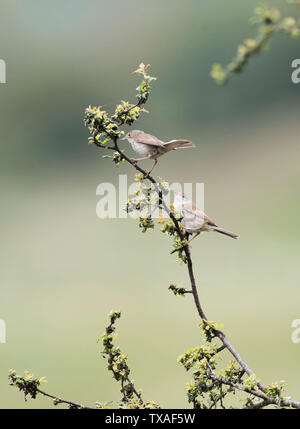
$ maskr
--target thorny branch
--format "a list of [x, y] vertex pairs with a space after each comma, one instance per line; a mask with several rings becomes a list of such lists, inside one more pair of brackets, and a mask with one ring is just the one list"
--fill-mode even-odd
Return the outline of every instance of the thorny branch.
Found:
[[[100, 148], [114, 151], [112, 158], [117, 165], [122, 162], [126, 162], [142, 175], [139, 181], [150, 181], [158, 195], [158, 204], [170, 218], [171, 225], [167, 225], [165, 232], [175, 237], [175, 250], [171, 253], [177, 252], [180, 258], [187, 266], [191, 290], [170, 285], [169, 289], [176, 295], [192, 294], [193, 298], [201, 323], [199, 324], [209, 345], [192, 348], [178, 359], [187, 370], [193, 368], [193, 382], [187, 389], [189, 402], [193, 403], [194, 408], [216, 408], [219, 403], [221, 408], [226, 408], [224, 400], [227, 393], [241, 391], [249, 395], [243, 408], [250, 409], [262, 408], [269, 405], [274, 405], [278, 407], [300, 408], [300, 402], [294, 401], [282, 396], [283, 385], [275, 383], [264, 386], [232, 345], [216, 323], [208, 320], [201, 305], [197, 288], [190, 248], [187, 244], [187, 235], [181, 227], [180, 222], [173, 210], [165, 203], [161, 186], [158, 182], [141, 167], [131, 160], [119, 147], [118, 140], [125, 133], [119, 128], [124, 125], [131, 125], [145, 109], [141, 107], [148, 99], [151, 89], [150, 82], [156, 78], [149, 76], [147, 71], [149, 67], [142, 63], [135, 72], [143, 77], [142, 83], [138, 87], [138, 103], [132, 104], [123, 101], [117, 107], [115, 113], [111, 117], [99, 107], [87, 108], [85, 116], [85, 125], [89, 128], [91, 135], [90, 142]], [[143, 402], [141, 394], [135, 387], [129, 376], [130, 371], [126, 362], [127, 356], [122, 354], [118, 347], [114, 346], [113, 341], [115, 328], [114, 323], [120, 316], [120, 312], [111, 312], [110, 317], [111, 322], [107, 328], [105, 333], [100, 339], [104, 347], [103, 354], [108, 359], [108, 369], [112, 372], [115, 379], [121, 383], [121, 390], [122, 396], [121, 405], [130, 408], [160, 408], [153, 401]], [[23, 377], [17, 376], [13, 369], [9, 374], [10, 384], [17, 387], [27, 395], [35, 399], [38, 393], [53, 399], [54, 404], [66, 404], [71, 408], [88, 408], [79, 404], [59, 398], [42, 391], [39, 387], [42, 381], [28, 373]], [[234, 358], [227, 368], [223, 370], [224, 376], [216, 373], [216, 361], [218, 354], [227, 349]], [[204, 394], [208, 394], [208, 405], [203, 404]], [[220, 339], [220, 346], [212, 344], [214, 338]], [[146, 225], [142, 224], [143, 230], [153, 225], [146, 220]], [[98, 408], [105, 408], [105, 404], [100, 403]], [[112, 142], [112, 146], [108, 146], [107, 142]], [[246, 373], [248, 378], [242, 379]]]
[[[91, 140], [97, 147], [103, 148], [103, 144], [100, 144], [96, 135], [103, 133], [113, 142], [113, 146], [107, 148], [115, 151], [118, 157], [118, 162], [125, 161], [133, 167], [137, 171], [143, 175], [143, 180], [149, 180], [160, 197], [160, 205], [169, 216], [172, 222], [176, 232], [181, 242], [180, 250], [184, 252], [186, 262], [191, 286], [191, 291], [182, 290], [181, 294], [192, 293], [196, 309], [205, 329], [211, 329], [211, 338], [216, 337], [223, 343], [219, 351], [226, 349], [228, 350], [242, 369], [243, 373], [246, 373], [253, 381], [256, 387], [255, 389], [247, 389], [234, 383], [229, 383], [231, 387], [241, 390], [254, 396], [263, 399], [260, 405], [271, 404], [278, 404], [278, 399], [270, 398], [266, 393], [267, 391], [265, 387], [257, 378], [254, 373], [229, 341], [223, 332], [209, 324], [208, 320], [201, 305], [196, 283], [193, 266], [190, 247], [186, 244], [185, 235], [181, 228], [178, 220], [175, 215], [166, 204], [161, 195], [159, 184], [147, 171], [132, 161], [119, 147], [118, 142], [121, 133], [113, 135], [107, 131], [104, 122], [98, 127], [89, 115], [92, 109], [88, 109], [86, 119], [86, 125], [90, 125], [90, 130], [93, 136]], [[290, 406], [294, 408], [300, 408], [300, 402], [292, 401], [285, 399], [281, 399], [281, 405]], [[115, 117], [116, 122], [121, 125], [130, 125], [134, 122], [123, 120], [124, 112], [122, 112]], [[224, 378], [217, 378], [211, 372], [211, 376], [215, 382], [225, 385], [228, 383]], [[145, 76], [145, 70], [143, 63], [140, 66], [140, 72], [144, 77], [144, 81], [148, 84], [147, 76]], [[149, 94], [143, 99], [139, 98], [139, 102], [134, 107], [139, 107], [146, 102]], [[219, 401], [222, 401], [222, 393]], [[256, 403], [254, 407], [259, 407]]]

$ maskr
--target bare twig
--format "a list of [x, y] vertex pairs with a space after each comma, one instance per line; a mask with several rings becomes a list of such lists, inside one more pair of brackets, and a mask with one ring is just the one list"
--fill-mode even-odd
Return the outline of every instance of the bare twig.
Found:
[[74, 402], [60, 398], [56, 396], [50, 394], [39, 389], [37, 389], [37, 392], [43, 395], [43, 396], [51, 398], [54, 401], [55, 405], [62, 404], [66, 404], [73, 408], [82, 409], [96, 409], [94, 408], [90, 408]]
[[[226, 379], [224, 377], [218, 376], [216, 374], [207, 360], [206, 360], [210, 373], [211, 378], [217, 382], [217, 383], [230, 386], [236, 389], [252, 395], [260, 398], [264, 400], [265, 405], [270, 405], [272, 404], [278, 406], [279, 399], [274, 397], [268, 396], [262, 391], [258, 390], [250, 389], [244, 386]], [[290, 406], [294, 408], [300, 408], [300, 402], [280, 398], [281, 406], [285, 406], [289, 407]]]

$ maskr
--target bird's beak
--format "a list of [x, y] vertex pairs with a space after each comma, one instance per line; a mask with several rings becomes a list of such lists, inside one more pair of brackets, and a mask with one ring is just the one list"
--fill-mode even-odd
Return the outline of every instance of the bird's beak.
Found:
[[126, 134], [124, 137], [119, 140], [123, 141], [127, 140]]

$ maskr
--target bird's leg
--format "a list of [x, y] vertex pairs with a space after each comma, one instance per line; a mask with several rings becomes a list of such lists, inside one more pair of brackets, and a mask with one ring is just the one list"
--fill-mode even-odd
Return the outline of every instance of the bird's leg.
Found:
[[197, 234], [196, 232], [196, 236], [195, 234], [194, 237], [193, 237], [186, 243], [189, 247], [191, 242], [191, 241], [197, 237], [197, 235], [198, 237], [201, 231], [200, 230]]
[[150, 171], [148, 172], [146, 177], [150, 177], [149, 176], [153, 170], [156, 165], [158, 161], [156, 157], [154, 160], [154, 163]]
[[137, 158], [132, 158], [130, 159], [133, 164], [135, 164], [140, 161], [149, 159], [151, 156], [151, 154], [149, 155], [148, 156], [136, 159]]

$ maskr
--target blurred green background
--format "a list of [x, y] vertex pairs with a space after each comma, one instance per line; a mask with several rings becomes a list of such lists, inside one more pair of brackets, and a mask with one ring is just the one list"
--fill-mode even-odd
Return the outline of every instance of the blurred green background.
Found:
[[[129, 357], [133, 377], [146, 399], [153, 399], [168, 408], [188, 407], [184, 389], [191, 376], [176, 362], [177, 356], [201, 341], [196, 312], [191, 298], [175, 298], [168, 290], [169, 281], [188, 286], [186, 269], [176, 264], [174, 255], [169, 255], [171, 241], [157, 230], [151, 234], [141, 235], [134, 220], [101, 220], [96, 217], [96, 186], [102, 182], [118, 183], [118, 174], [134, 174], [127, 165], [114, 169], [98, 149], [87, 144], [88, 132], [82, 121], [84, 108], [91, 103], [110, 109], [121, 99], [133, 101], [138, 80], [131, 73], [141, 61], [151, 64], [151, 74], [157, 76], [147, 108], [151, 112], [139, 120], [137, 127], [164, 139], [187, 138], [196, 143], [197, 149], [172, 153], [161, 159], [154, 173], [172, 182], [205, 182], [205, 210], [217, 223], [242, 235], [238, 242], [215, 234], [204, 234], [191, 246], [202, 305], [210, 319], [222, 323], [229, 339], [264, 382], [285, 380], [289, 383], [288, 394], [300, 401], [300, 346], [291, 342], [291, 321], [300, 317], [299, 257], [300, 253], [299, 155], [299, 87], [291, 82], [291, 61], [300, 56], [299, 41], [280, 35], [274, 37], [269, 50], [253, 60], [241, 75], [233, 77], [225, 88], [219, 88], [209, 76], [211, 65], [216, 62], [227, 64], [235, 54], [237, 45], [257, 31], [247, 23], [257, 1], [215, 0], [116, 1], [91, 0], [37, 1], [1, 0], [1, 57], [7, 62], [7, 85], [0, 85], [1, 97], [1, 271], [0, 316], [7, 324], [7, 344], [0, 344], [0, 408], [53, 407], [47, 399], [25, 402], [22, 395], [7, 384], [7, 371], [14, 367], [19, 374], [26, 370], [48, 378], [47, 391], [91, 406], [96, 402], [120, 399], [119, 387], [107, 371], [95, 340], [102, 334], [110, 309], [122, 309], [123, 315], [118, 325], [118, 342]], [[298, 15], [300, 10], [281, 1], [271, 1], [270, 5], [278, 6], [285, 14]]]

